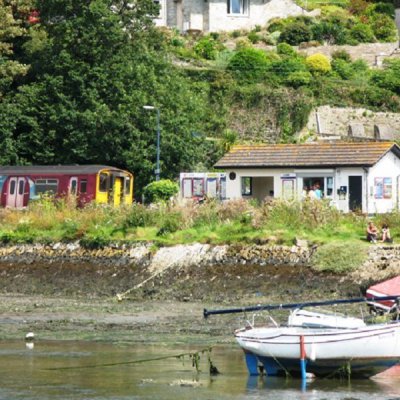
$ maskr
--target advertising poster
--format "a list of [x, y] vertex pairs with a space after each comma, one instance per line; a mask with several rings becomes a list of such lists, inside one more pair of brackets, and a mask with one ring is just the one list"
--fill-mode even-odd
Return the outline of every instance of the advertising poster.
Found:
[[383, 178], [375, 178], [375, 198], [378, 199], [382, 199], [383, 197]]
[[383, 198], [388, 199], [392, 198], [392, 178], [384, 178], [383, 181]]

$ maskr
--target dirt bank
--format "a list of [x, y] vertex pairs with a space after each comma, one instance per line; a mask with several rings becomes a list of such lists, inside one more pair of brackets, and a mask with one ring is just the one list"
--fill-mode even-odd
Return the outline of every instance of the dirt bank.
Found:
[[[103, 340], [122, 342], [132, 341], [210, 343], [232, 341], [232, 331], [243, 324], [244, 315], [214, 316], [207, 319], [202, 318], [203, 308], [220, 308], [263, 303], [277, 303], [356, 296], [361, 294], [359, 285], [345, 277], [317, 273], [306, 266], [266, 266], [245, 264], [179, 267], [169, 269], [137, 289], [130, 289], [149, 278], [150, 274], [146, 268], [85, 263], [48, 263], [12, 264], [2, 262], [0, 266], [0, 339], [23, 338], [28, 331], [33, 331], [38, 339]], [[117, 301], [117, 294], [129, 291], [122, 301]], [[284, 314], [274, 313], [275, 318], [287, 318]]]

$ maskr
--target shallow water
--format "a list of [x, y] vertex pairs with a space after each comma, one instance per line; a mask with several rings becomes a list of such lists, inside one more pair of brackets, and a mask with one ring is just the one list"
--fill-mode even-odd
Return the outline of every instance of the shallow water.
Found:
[[[232, 346], [221, 346], [213, 348], [210, 359], [222, 374], [210, 377], [208, 370], [207, 354], [202, 354], [200, 361], [201, 373], [196, 373], [188, 356], [180, 360], [175, 357], [139, 363], [133, 361], [176, 355], [200, 350], [202, 346], [182, 347], [170, 347], [155, 345], [121, 345], [87, 342], [36, 342], [33, 349], [28, 349], [23, 341], [1, 341], [0, 346], [0, 399], [93, 399], [97, 400], [104, 399], [116, 400], [129, 399], [155, 399], [170, 400], [192, 399], [233, 400], [286, 399], [290, 400], [355, 399], [365, 400], [400, 399], [400, 376], [388, 379], [374, 380], [315, 380], [302, 389], [300, 380], [280, 378], [249, 378], [246, 369], [241, 350]], [[114, 364], [107, 367], [103, 364]]]

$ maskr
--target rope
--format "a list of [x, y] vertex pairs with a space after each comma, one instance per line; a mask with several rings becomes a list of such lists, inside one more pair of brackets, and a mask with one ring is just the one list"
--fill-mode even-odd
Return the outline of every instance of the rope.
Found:
[[141, 287], [148, 282], [152, 280], [158, 276], [162, 274], [168, 269], [175, 265], [177, 261], [178, 261], [184, 258], [187, 254], [185, 253], [180, 257], [172, 262], [161, 270], [155, 273], [143, 281], [131, 288], [122, 293], [117, 293], [116, 296], [118, 302], [120, 302], [129, 294], [133, 291], [140, 288]]
[[[110, 367], [120, 365], [138, 364], [142, 363], [155, 361], [173, 358], [183, 358], [184, 356], [188, 356], [194, 359], [199, 360], [199, 354], [203, 354], [208, 351], [209, 358], [209, 362], [211, 362], [210, 355], [212, 347], [208, 347], [203, 349], [196, 352], [191, 352], [176, 354], [178, 355], [162, 356], [153, 358], [134, 360], [127, 361], [123, 362], [109, 363], [96, 364], [81, 366], [70, 366], [64, 367], [46, 368], [41, 370], [52, 371], [59, 370], [80, 369], [99, 368], [106, 367]], [[198, 367], [197, 363], [193, 363], [196, 368]]]

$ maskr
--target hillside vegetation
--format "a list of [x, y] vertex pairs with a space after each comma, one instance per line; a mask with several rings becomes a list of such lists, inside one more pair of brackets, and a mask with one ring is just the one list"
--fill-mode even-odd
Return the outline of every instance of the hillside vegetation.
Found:
[[[323, 104], [366, 107], [373, 110], [398, 112], [400, 108], [400, 59], [387, 61], [382, 69], [372, 69], [361, 60], [352, 60], [347, 52], [339, 50], [329, 59], [320, 54], [305, 57], [298, 48], [322, 43], [337, 44], [352, 44], [396, 40], [393, 3], [358, 0], [319, 3], [305, 0], [308, 10], [320, 5], [321, 15], [317, 17], [304, 16], [273, 20], [248, 32], [240, 31], [194, 35], [182, 35], [171, 29], [156, 29], [151, 21], [159, 10], [152, 0], [139, 0], [134, 8], [125, 7], [119, 2], [92, 0], [84, 4], [77, 0], [29, 0], [15, 5], [11, 0], [7, 0], [0, 5], [0, 61], [3, 70], [0, 79], [0, 126], [0, 164], [55, 164], [88, 163], [109, 164], [130, 170], [135, 174], [135, 194], [139, 198], [145, 185], [154, 179], [156, 155], [156, 112], [143, 109], [144, 104], [160, 109], [161, 148], [161, 177], [175, 179], [181, 171], [209, 169], [233, 142], [291, 142], [304, 126], [313, 107]], [[41, 16], [32, 18], [31, 10], [37, 10]]]

